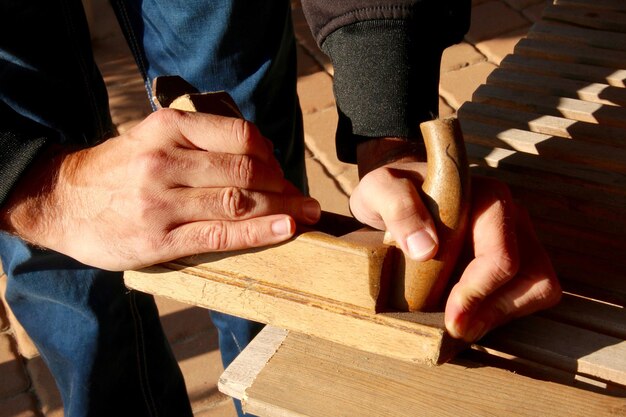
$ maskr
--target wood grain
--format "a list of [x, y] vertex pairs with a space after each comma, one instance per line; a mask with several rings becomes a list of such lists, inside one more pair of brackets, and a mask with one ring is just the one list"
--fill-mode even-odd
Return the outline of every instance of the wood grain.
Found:
[[203, 268], [186, 267], [183, 271], [177, 265], [167, 264], [148, 268], [141, 271], [129, 271], [125, 273], [125, 282], [130, 288], [223, 312], [229, 314], [330, 340], [365, 351], [380, 354], [406, 361], [433, 365], [447, 361], [465, 345], [451, 338], [444, 329], [443, 313], [376, 313], [363, 309], [359, 309], [309, 294], [269, 285], [252, 278], [214, 272]]
[[[364, 354], [342, 346], [302, 335], [290, 333], [276, 342], [281, 346], [245, 391], [244, 408], [249, 412], [265, 416], [376, 416], [487, 416], [608, 416], [626, 413], [626, 400], [622, 397], [606, 395], [544, 380], [530, 378], [502, 369], [487, 367], [468, 359], [459, 359], [436, 368], [418, 366], [380, 356]], [[241, 356], [249, 354], [247, 349]], [[254, 343], [248, 350], [254, 350]]]

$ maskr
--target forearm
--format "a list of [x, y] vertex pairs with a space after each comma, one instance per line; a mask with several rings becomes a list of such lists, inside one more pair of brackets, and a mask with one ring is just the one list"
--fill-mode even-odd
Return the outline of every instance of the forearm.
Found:
[[397, 137], [420, 142], [419, 123], [436, 117], [438, 113], [438, 90], [441, 53], [448, 46], [461, 40], [469, 25], [470, 1], [448, 1], [436, 0], [383, 2], [374, 0], [354, 0], [342, 2], [335, 2], [328, 0], [303, 0], [303, 7], [315, 38], [332, 60], [334, 67], [334, 87], [339, 115], [337, 134], [337, 152], [340, 159], [347, 162], [356, 162], [356, 148], [358, 144], [378, 137]]

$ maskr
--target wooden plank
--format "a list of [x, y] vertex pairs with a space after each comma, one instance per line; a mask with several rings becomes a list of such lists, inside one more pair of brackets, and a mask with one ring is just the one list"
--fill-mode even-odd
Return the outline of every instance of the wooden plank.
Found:
[[571, 6], [560, 4], [558, 5], [547, 5], [542, 14], [542, 19], [550, 19], [591, 28], [595, 29], [625, 33], [626, 31], [626, 14], [615, 10], [607, 10], [594, 7], [581, 5]]
[[[369, 352], [383, 354], [388, 357], [410, 362], [426, 363], [431, 365], [448, 361], [463, 345], [446, 334], [442, 313], [376, 313], [307, 294], [272, 286], [250, 278], [211, 272], [204, 268], [185, 267], [181, 269], [175, 265], [156, 265], [141, 271], [129, 271], [125, 273], [125, 282], [128, 287], [152, 294], [174, 299], [180, 302], [201, 306], [229, 314], [326, 339]], [[301, 271], [301, 276], [306, 276], [306, 271]]]
[[563, 61], [556, 58], [550, 60], [546, 59], [533, 57], [529, 55], [522, 55], [523, 51], [528, 52], [533, 50], [527, 49], [520, 49], [518, 54], [511, 54], [506, 56], [501, 62], [499, 67], [518, 71], [522, 71], [534, 74], [539, 74], [592, 82], [605, 83], [612, 86], [621, 87], [626, 87], [626, 70], [622, 69], [608, 68], [595, 65]]
[[563, 298], [559, 304], [551, 309], [541, 314], [553, 320], [561, 322], [585, 329], [611, 336], [619, 339], [626, 340], [626, 307], [607, 303], [600, 301], [568, 294], [564, 294]]
[[474, 102], [486, 103], [504, 106], [522, 111], [539, 113], [591, 123], [603, 124], [622, 128], [626, 128], [626, 109], [621, 107], [604, 105], [571, 98], [550, 96], [544, 96], [530, 92], [508, 89], [492, 85], [481, 85], [474, 93], [473, 98]]
[[513, 89], [527, 91], [548, 96], [568, 97], [594, 103], [598, 103], [613, 106], [622, 106], [626, 105], [626, 89], [612, 86], [605, 84], [586, 81], [570, 80], [559, 77], [543, 76], [544, 75], [522, 73], [501, 68], [493, 71], [487, 79], [487, 83]]
[[626, 68], [626, 52], [622, 51], [607, 51], [595, 48], [580, 46], [570, 46], [566, 44], [556, 42], [540, 41], [533, 39], [523, 38], [515, 45], [514, 52], [516, 54], [545, 59], [549, 61], [560, 61], [574, 63], [593, 65], [611, 69], [606, 74], [610, 74], [616, 70], [620, 70]]
[[288, 333], [286, 330], [271, 326], [266, 326], [254, 339], [254, 344], [251, 348], [247, 348], [239, 355], [235, 359], [222, 374], [218, 381], [218, 388], [222, 393], [245, 402], [247, 399], [245, 391], [250, 387], [258, 374], [269, 361], [279, 348]]
[[626, 129], [573, 120], [567, 118], [515, 110], [505, 107], [492, 105], [485, 103], [466, 102], [458, 109], [458, 115], [461, 120], [470, 119], [503, 127], [512, 128], [554, 136], [621, 148], [626, 148]]
[[[220, 274], [263, 282], [266, 285], [331, 300], [375, 312], [381, 288], [381, 277], [388, 277], [388, 263], [392, 261], [388, 256], [389, 247], [382, 243], [383, 234], [372, 230], [363, 229], [338, 238], [318, 231], [303, 233], [285, 243], [260, 249], [223, 253], [210, 253], [179, 259], [169, 263], [169, 269], [193, 268], [196, 274]], [[384, 278], [382, 284], [386, 283]]]
[[606, 31], [583, 28], [549, 21], [541, 21], [536, 23], [528, 33], [526, 38], [539, 40], [543, 40], [576, 46], [586, 46], [611, 50], [626, 51], [626, 34]]
[[587, 6], [595, 8], [625, 12], [626, 12], [626, 3], [622, 0], [554, 0], [554, 4], [558, 5], [575, 6]]
[[626, 342], [622, 339], [557, 322], [545, 318], [530, 316], [515, 321], [508, 325], [496, 330], [480, 341], [480, 345], [539, 362], [573, 373], [591, 376], [602, 380], [614, 382], [626, 386]]
[[[367, 417], [394, 416], [504, 416], [606, 416], [626, 413], [626, 400], [617, 393], [613, 396], [539, 379], [534, 379], [501, 369], [486, 366], [468, 359], [460, 359], [436, 368], [421, 367], [375, 355], [364, 354], [339, 345], [289, 332], [286, 338], [276, 341], [280, 346], [265, 367], [261, 370], [245, 393], [244, 406], [247, 412], [267, 417], [276, 416], [321, 416], [326, 417], [356, 415]], [[254, 340], [248, 349], [254, 349]]]
[[[599, 196], [609, 203], [620, 202], [619, 197], [616, 201], [613, 196], [626, 196], [626, 189], [624, 185], [626, 181], [626, 176], [612, 173], [591, 167], [561, 161], [547, 160], [537, 156], [509, 149], [483, 146], [468, 142], [466, 145], [472, 164], [493, 168], [498, 168], [502, 171], [506, 171], [506, 176], [516, 175], [521, 176], [531, 175], [540, 176], [545, 173], [549, 177], [543, 180], [555, 179], [564, 184], [576, 183], [584, 187], [589, 193], [593, 190], [603, 194]], [[595, 197], [590, 200], [595, 204], [599, 202]], [[573, 195], [567, 189], [563, 195]], [[607, 198], [606, 194], [613, 194], [612, 198]], [[473, 170], [479, 170], [477, 166]], [[578, 195], [574, 192], [573, 196]]]
[[[605, 169], [622, 174], [626, 173], [626, 151], [622, 149], [605, 147], [600, 145], [594, 145], [555, 136], [541, 134], [518, 129], [505, 129], [499, 126], [466, 119], [461, 123], [466, 141], [480, 145], [508, 149], [535, 155], [539, 155], [543, 158], [581, 164], [589, 164], [598, 169]], [[503, 95], [499, 95], [495, 100], [491, 98], [497, 95], [491, 90], [483, 89], [479, 94], [479, 99], [491, 104]]]

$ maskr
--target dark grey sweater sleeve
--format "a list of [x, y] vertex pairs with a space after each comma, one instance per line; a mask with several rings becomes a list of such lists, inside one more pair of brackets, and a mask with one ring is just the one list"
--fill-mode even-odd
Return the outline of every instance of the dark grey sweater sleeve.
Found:
[[314, 36], [323, 51], [331, 58], [334, 68], [334, 89], [339, 117], [336, 139], [338, 159], [347, 162], [356, 162], [356, 145], [372, 138], [390, 136], [420, 141], [419, 123], [434, 118], [438, 112], [438, 89], [441, 54], [447, 46], [461, 41], [469, 27], [471, 0], [402, 0], [392, 1], [370, 0], [302, 0], [302, 6]]

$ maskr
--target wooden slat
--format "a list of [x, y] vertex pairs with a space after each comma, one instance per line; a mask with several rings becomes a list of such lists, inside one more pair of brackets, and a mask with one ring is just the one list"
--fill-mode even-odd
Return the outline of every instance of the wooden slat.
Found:
[[589, 102], [613, 106], [622, 106], [626, 105], [626, 89], [599, 83], [594, 83], [587, 81], [570, 80], [557, 77], [546, 76], [534, 74], [521, 73], [500, 68], [493, 71], [487, 79], [487, 83], [513, 89], [527, 91], [548, 96], [568, 97]]
[[573, 373], [591, 376], [603, 380], [610, 381], [626, 386], [626, 341], [621, 339], [543, 318], [530, 316], [518, 320], [493, 332], [484, 339], [480, 341], [480, 345], [539, 362]]
[[554, 320], [569, 324], [581, 328], [608, 335], [619, 339], [626, 340], [626, 309], [622, 306], [618, 306], [591, 299], [565, 294], [561, 302], [555, 307], [541, 314]]
[[[521, 54], [509, 54], [500, 62], [500, 68], [503, 68], [535, 74], [554, 76], [577, 80], [581, 80], [591, 82], [605, 83], [612, 86], [621, 87], [626, 87], [626, 70], [621, 69], [607, 68], [595, 65], [563, 61], [560, 61], [556, 59], [548, 60], [537, 58], [530, 56], [522, 56]], [[526, 53], [533, 50], [526, 49]], [[520, 49], [521, 53], [525, 49]]]
[[555, 20], [591, 28], [602, 30], [626, 33], [626, 14], [618, 11], [601, 9], [591, 6], [584, 6], [582, 5], [574, 6], [561, 5], [548, 5], [543, 11], [542, 18]]
[[626, 34], [592, 29], [588, 29], [549, 21], [540, 21], [534, 25], [527, 35], [528, 39], [544, 40], [574, 46], [586, 46], [611, 50], [622, 51], [626, 51]]
[[[574, 416], [602, 416], [617, 415], [626, 412], [626, 401], [621, 397], [602, 394], [540, 379], [534, 379], [466, 359], [462, 359], [436, 368], [425, 368], [374, 355], [366, 355], [342, 346], [290, 332], [285, 338], [277, 337], [274, 344], [280, 347], [241, 397], [247, 412], [265, 416], [321, 416], [326, 417], [356, 415], [368, 417], [433, 415], [438, 416]], [[242, 361], [254, 348], [254, 343], [240, 357]]]
[[[168, 269], [163, 266], [153, 266], [141, 271], [129, 271], [125, 273], [125, 284], [134, 289], [256, 321], [316, 336], [369, 352], [383, 354], [388, 357], [411, 362], [435, 364], [447, 361], [457, 352], [462, 345], [449, 337], [444, 328], [443, 313], [376, 313], [361, 309], [355, 309], [345, 305], [306, 294], [270, 286], [254, 279], [210, 272], [203, 268]], [[300, 276], [306, 277], [307, 271], [301, 271]]]
[[589, 47], [579, 46], [572, 46], [565, 44], [556, 42], [540, 41], [532, 39], [524, 38], [517, 43], [514, 50], [515, 54], [545, 59], [549, 61], [559, 61], [599, 66], [607, 69], [607, 75], [619, 70], [626, 68], [626, 52], [622, 51], [611, 51], [609, 54], [607, 51]]
[[473, 102], [486, 103], [504, 106], [522, 111], [539, 113], [591, 123], [603, 124], [622, 128], [626, 128], [626, 109], [615, 106], [607, 106], [596, 103], [591, 103], [581, 100], [563, 97], [545, 96], [528, 92], [512, 90], [492, 85], [482, 85], [474, 93]]
[[[466, 145], [471, 163], [476, 164], [474, 170], [479, 170], [478, 166], [501, 169], [492, 173], [496, 177], [499, 172], [503, 172], [503, 180], [511, 179], [512, 174], [522, 178], [512, 183], [519, 183], [529, 176], [539, 177], [537, 181], [541, 181], [541, 175], [545, 173], [549, 178], [543, 178], [544, 181], [554, 181], [547, 186], [551, 186], [555, 183], [562, 188], [566, 185], [578, 185], [584, 187], [586, 191], [585, 196], [591, 196], [590, 202], [594, 205], [603, 201], [612, 206], [616, 203], [626, 202], [621, 196], [626, 196], [625, 176], [582, 165], [561, 161], [547, 160], [537, 156], [513, 150], [483, 146], [468, 142]], [[556, 195], [579, 196], [575, 190], [565, 189]], [[551, 192], [555, 187], [550, 187]], [[617, 208], [621, 207], [618, 203]]]
[[[583, 142], [517, 129], [504, 129], [499, 126], [468, 120], [464, 120], [462, 125], [465, 138], [469, 142], [484, 146], [504, 148], [541, 156], [543, 158], [583, 164], [588, 164], [600, 169], [605, 169], [622, 174], [626, 173], [626, 151], [622, 149], [611, 148], [598, 145], [591, 146]], [[496, 93], [491, 89], [483, 89], [479, 99], [491, 104], [498, 101], [500, 97], [508, 97], [509, 93], [505, 92], [506, 96]]]
[[626, 129], [573, 120], [567, 118], [515, 110], [505, 107], [491, 105], [484, 103], [465, 102], [458, 111], [458, 116], [464, 120], [470, 119], [507, 128], [514, 128], [547, 135], [554, 136], [621, 148], [626, 148]]

